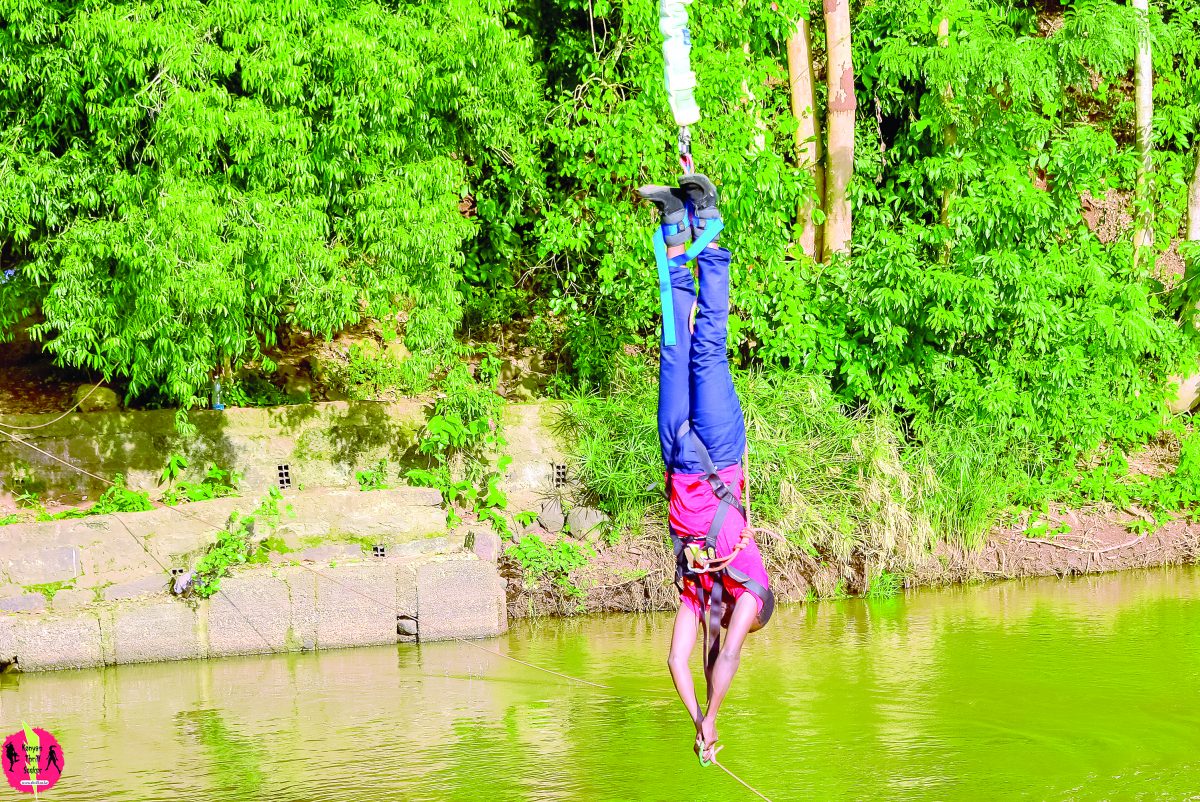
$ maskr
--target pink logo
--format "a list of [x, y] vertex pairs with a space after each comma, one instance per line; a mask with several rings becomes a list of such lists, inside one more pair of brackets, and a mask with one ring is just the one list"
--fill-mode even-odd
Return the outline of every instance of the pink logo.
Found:
[[40, 793], [48, 790], [56, 784], [63, 771], [64, 759], [62, 747], [51, 733], [41, 728], [31, 728], [23, 724], [23, 729], [5, 738], [0, 758], [0, 764], [9, 783], [15, 789], [24, 793]]

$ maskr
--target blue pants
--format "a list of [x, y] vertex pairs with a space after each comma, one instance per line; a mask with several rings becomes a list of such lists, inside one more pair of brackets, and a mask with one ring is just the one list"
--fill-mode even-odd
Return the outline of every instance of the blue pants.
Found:
[[746, 434], [742, 410], [732, 382], [727, 354], [727, 337], [729, 310], [729, 276], [730, 252], [723, 248], [705, 248], [696, 259], [699, 270], [699, 299], [694, 334], [689, 328], [691, 309], [697, 298], [693, 276], [688, 265], [673, 266], [670, 271], [677, 345], [660, 347], [660, 376], [658, 426], [664, 463], [670, 472], [691, 474], [704, 472], [690, 439], [685, 437], [676, 454], [676, 438], [681, 425], [690, 419], [693, 431], [705, 446], [718, 470], [739, 463], [746, 449]]

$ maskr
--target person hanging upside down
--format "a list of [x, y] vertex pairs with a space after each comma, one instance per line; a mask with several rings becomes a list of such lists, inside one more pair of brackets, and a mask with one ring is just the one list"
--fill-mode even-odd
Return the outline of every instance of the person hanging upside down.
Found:
[[[716, 756], [717, 714], [739, 664], [741, 649], [747, 634], [767, 624], [775, 604], [759, 548], [749, 530], [742, 502], [744, 483], [742, 461], [747, 445], [742, 409], [732, 382], [727, 354], [731, 253], [716, 242], [722, 226], [715, 185], [702, 174], [681, 177], [679, 187], [645, 186], [638, 193], [658, 207], [662, 224], [656, 239], [664, 322], [660, 358], [658, 424], [669, 505], [669, 523], [677, 561], [677, 583], [682, 591], [668, 662], [673, 682], [697, 729], [695, 748], [705, 766]], [[707, 690], [705, 711], [698, 703], [689, 663], [697, 638], [697, 624], [703, 624], [705, 635], [704, 665]], [[699, 294], [689, 262], [693, 256], [698, 269]], [[721, 629], [727, 630], [722, 646]]]

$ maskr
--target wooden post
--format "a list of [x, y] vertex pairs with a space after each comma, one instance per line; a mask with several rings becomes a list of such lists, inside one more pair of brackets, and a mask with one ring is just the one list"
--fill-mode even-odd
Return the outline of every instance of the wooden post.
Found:
[[822, 259], [823, 227], [815, 224], [812, 218], [813, 210], [824, 208], [824, 171], [821, 163], [822, 157], [820, 124], [816, 112], [816, 96], [813, 78], [811, 38], [808, 20], [801, 17], [787, 43], [788, 70], [791, 93], [791, 110], [797, 122], [795, 145], [797, 164], [809, 171], [814, 183], [814, 196], [800, 203], [797, 223], [801, 228], [800, 244], [805, 254], [817, 261]]
[[827, 80], [828, 92], [828, 135], [826, 189], [826, 220], [824, 234], [825, 255], [850, 251], [852, 220], [848, 189], [853, 173], [856, 100], [854, 90], [854, 76], [852, 60], [849, 0], [823, 0], [828, 58]]

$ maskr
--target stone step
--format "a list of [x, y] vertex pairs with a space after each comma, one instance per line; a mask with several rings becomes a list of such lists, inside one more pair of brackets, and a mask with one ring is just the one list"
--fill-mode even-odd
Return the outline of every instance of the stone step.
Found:
[[[164, 574], [163, 566], [186, 568], [213, 543], [233, 512], [248, 514], [259, 506], [259, 498], [239, 497], [194, 503], [138, 513], [124, 513], [75, 519], [0, 526], [0, 598], [17, 596], [29, 586], [72, 582], [76, 588], [90, 588]], [[296, 551], [332, 542], [381, 543], [392, 547], [447, 535], [440, 493], [432, 489], [409, 487], [377, 491], [339, 490], [311, 490], [284, 493], [274, 534]]]
[[495, 636], [507, 630], [504, 583], [495, 564], [463, 554], [406, 560], [391, 558], [333, 567], [257, 566], [223, 579], [220, 594], [192, 605], [168, 596], [100, 603], [70, 612], [36, 612], [0, 615], [0, 667], [13, 666], [23, 671], [94, 667], [102, 665], [389, 644], [417, 639], [424, 641]]

